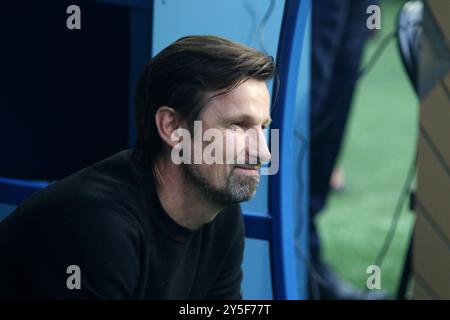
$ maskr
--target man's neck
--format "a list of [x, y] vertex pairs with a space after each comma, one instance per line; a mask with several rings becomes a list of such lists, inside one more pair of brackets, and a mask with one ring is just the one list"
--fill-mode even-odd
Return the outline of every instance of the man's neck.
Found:
[[183, 227], [193, 230], [200, 228], [204, 224], [210, 222], [224, 207], [207, 201], [195, 185], [188, 179], [186, 177], [181, 166], [177, 166], [170, 161], [159, 157], [155, 162], [153, 168], [156, 180], [158, 196], [162, 206], [166, 213], [176, 222]]

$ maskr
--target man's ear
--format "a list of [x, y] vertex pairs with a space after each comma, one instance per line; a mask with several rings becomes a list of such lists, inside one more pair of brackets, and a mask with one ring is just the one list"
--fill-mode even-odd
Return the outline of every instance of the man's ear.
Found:
[[166, 106], [162, 106], [157, 109], [155, 116], [155, 121], [157, 130], [159, 135], [164, 142], [169, 146], [174, 147], [179, 141], [179, 139], [175, 139], [171, 136], [175, 131], [175, 130], [179, 129], [181, 124], [176, 112], [173, 108]]

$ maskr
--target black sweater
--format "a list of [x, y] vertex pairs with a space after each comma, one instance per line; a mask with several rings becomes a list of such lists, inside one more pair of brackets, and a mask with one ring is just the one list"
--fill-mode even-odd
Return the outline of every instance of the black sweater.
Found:
[[[0, 223], [0, 298], [89, 299], [236, 299], [240, 298], [241, 269], [244, 241], [243, 221], [239, 205], [231, 206], [218, 214], [214, 220], [195, 231], [180, 226], [165, 213], [159, 202], [151, 169], [133, 156], [131, 149], [118, 153], [53, 184], [32, 196]], [[69, 289], [66, 282], [75, 272], [66, 269], [72, 265], [78, 266], [81, 272], [81, 289]]]

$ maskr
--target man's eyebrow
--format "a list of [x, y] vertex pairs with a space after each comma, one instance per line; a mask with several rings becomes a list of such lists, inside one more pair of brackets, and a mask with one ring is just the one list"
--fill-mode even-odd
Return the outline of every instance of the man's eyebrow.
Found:
[[[242, 120], [246, 121], [253, 118], [249, 115], [244, 113], [242, 114], [234, 115], [230, 117], [227, 121], [230, 122], [240, 120]], [[262, 124], [262, 125], [267, 127], [268, 126], [271, 124], [272, 120], [269, 116]]]

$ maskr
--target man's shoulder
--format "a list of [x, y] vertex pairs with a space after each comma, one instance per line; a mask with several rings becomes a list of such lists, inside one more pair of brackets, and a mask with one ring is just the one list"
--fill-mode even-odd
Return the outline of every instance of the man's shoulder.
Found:
[[78, 234], [86, 239], [97, 235], [106, 241], [112, 242], [127, 238], [134, 239], [143, 239], [147, 237], [148, 229], [148, 224], [142, 213], [146, 208], [140, 203], [145, 203], [145, 199], [138, 199], [141, 188], [140, 182], [136, 181], [138, 173], [134, 172], [133, 164], [128, 162], [130, 151], [123, 151], [90, 166], [54, 183], [33, 195], [21, 204], [0, 223], [0, 248], [12, 242], [21, 242], [17, 246], [29, 247], [38, 242], [52, 241], [51, 239], [61, 239], [61, 233], [68, 234]]
[[76, 172], [65, 178], [51, 184], [46, 188], [38, 192], [33, 195], [19, 206], [16, 211], [20, 211], [25, 212], [30, 211], [42, 218], [61, 217], [79, 211], [86, 209], [99, 208], [109, 208], [116, 211], [133, 211], [134, 207], [139, 203], [136, 199], [139, 195], [142, 184], [139, 180], [141, 178], [137, 168], [130, 158], [131, 154], [131, 150], [124, 150], [92, 165]]

